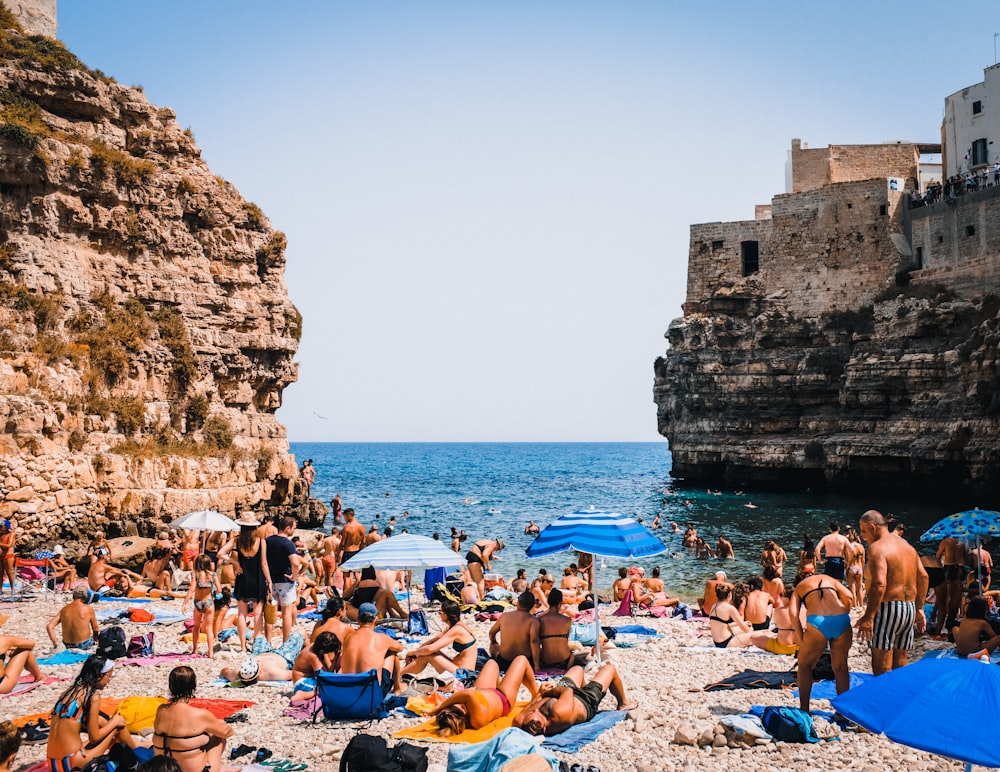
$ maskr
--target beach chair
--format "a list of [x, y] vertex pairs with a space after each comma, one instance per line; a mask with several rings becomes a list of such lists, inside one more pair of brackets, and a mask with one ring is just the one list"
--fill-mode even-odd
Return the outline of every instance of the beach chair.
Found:
[[[40, 590], [44, 593], [50, 591], [49, 581], [55, 574], [52, 569], [50, 559], [53, 553], [49, 552], [36, 552], [34, 558], [20, 557], [15, 558], [15, 569], [16, 575], [20, 582], [19, 598], [23, 600], [27, 592], [31, 590]], [[54, 584], [51, 590], [54, 594]]]
[[319, 702], [313, 716], [314, 723], [321, 710], [325, 720], [372, 720], [384, 718], [388, 715], [384, 702], [384, 697], [377, 670], [373, 669], [364, 673], [346, 674], [321, 671], [316, 675], [316, 685]]

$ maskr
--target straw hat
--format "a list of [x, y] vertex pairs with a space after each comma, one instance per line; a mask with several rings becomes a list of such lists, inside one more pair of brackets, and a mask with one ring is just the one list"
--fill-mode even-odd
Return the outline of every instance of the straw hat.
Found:
[[236, 524], [242, 527], [258, 527], [262, 524], [251, 515], [247, 514], [243, 514], [240, 519], [234, 521]]

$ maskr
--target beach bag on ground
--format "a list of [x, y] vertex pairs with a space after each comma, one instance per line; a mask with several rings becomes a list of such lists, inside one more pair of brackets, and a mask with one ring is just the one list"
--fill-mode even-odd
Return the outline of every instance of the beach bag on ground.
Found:
[[392, 750], [392, 759], [399, 765], [399, 769], [403, 772], [427, 772], [428, 767], [427, 754], [426, 748], [416, 746], [406, 742], [399, 742]]
[[152, 657], [154, 655], [153, 640], [154, 634], [151, 632], [133, 636], [129, 640], [127, 651], [128, 658]]
[[783, 706], [779, 707], [768, 706], [764, 709], [761, 719], [762, 726], [775, 740], [787, 742], [806, 743], [812, 743], [819, 742], [819, 738], [814, 734], [811, 715], [801, 709]]
[[385, 738], [366, 734], [358, 734], [353, 737], [345, 748], [340, 761], [339, 772], [403, 772], [399, 763], [393, 759], [393, 753], [389, 750]]
[[98, 636], [96, 652], [108, 659], [115, 659], [124, 658], [127, 653], [125, 632], [122, 627], [115, 625], [101, 630]]
[[419, 635], [421, 636], [429, 634], [429, 623], [424, 609], [416, 609], [409, 612], [408, 634], [413, 635]]

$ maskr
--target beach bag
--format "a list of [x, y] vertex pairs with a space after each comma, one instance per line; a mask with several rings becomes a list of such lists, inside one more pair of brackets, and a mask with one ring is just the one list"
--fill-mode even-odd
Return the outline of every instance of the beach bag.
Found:
[[427, 772], [428, 767], [427, 754], [426, 748], [416, 746], [406, 742], [400, 742], [392, 749], [392, 760], [396, 762], [402, 772]]
[[339, 772], [402, 772], [402, 768], [397, 761], [393, 759], [393, 753], [389, 750], [385, 738], [366, 734], [358, 734], [353, 737], [345, 748], [340, 761]]
[[127, 653], [125, 632], [122, 627], [115, 625], [101, 630], [98, 636], [96, 653], [101, 655], [108, 659], [115, 659], [124, 658]]
[[154, 633], [150, 632], [139, 635], [132, 636], [129, 640], [127, 651], [128, 657], [132, 658], [147, 657], [152, 657], [154, 653], [153, 644]]
[[761, 722], [764, 728], [775, 740], [787, 742], [804, 743], [812, 743], [819, 742], [819, 738], [814, 734], [811, 715], [801, 709], [783, 706], [779, 707], [770, 706], [765, 707], [761, 718]]
[[146, 609], [135, 607], [129, 609], [129, 621], [133, 623], [149, 623], [155, 621], [155, 615]]
[[421, 636], [429, 634], [429, 623], [425, 612], [422, 608], [409, 611], [409, 618], [408, 633], [411, 635], [419, 635]]

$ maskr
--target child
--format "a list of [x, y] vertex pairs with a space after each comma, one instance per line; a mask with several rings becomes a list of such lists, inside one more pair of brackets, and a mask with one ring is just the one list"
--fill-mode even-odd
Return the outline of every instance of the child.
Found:
[[202, 628], [207, 628], [206, 633], [209, 657], [214, 659], [215, 633], [215, 595], [221, 593], [218, 578], [212, 568], [212, 561], [206, 554], [200, 554], [194, 561], [194, 574], [182, 607], [182, 613], [186, 613], [188, 602], [194, 598], [194, 612], [192, 634], [192, 654], [197, 654]]

